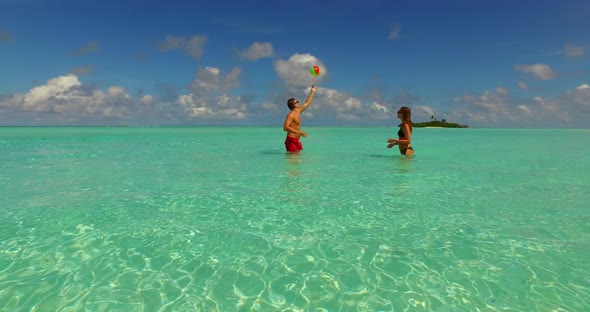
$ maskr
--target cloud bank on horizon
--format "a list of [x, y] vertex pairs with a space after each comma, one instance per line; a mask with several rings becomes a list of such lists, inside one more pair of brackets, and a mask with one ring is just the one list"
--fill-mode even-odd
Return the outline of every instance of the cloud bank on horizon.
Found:
[[[312, 84], [318, 85], [318, 91], [310, 108], [304, 115], [306, 125], [368, 125], [389, 126], [396, 123], [396, 110], [401, 106], [411, 106], [414, 121], [429, 121], [431, 116], [476, 127], [586, 127], [590, 114], [590, 90], [587, 71], [588, 62], [585, 42], [559, 42], [560, 50], [542, 57], [522, 56], [503, 62], [504, 71], [497, 73], [485, 68], [484, 59], [475, 77], [448, 72], [437, 81], [433, 78], [422, 84], [419, 78], [397, 77], [397, 86], [391, 86], [385, 77], [412, 72], [399, 65], [384, 62], [375, 64], [371, 59], [387, 59], [370, 53], [358, 55], [359, 64], [347, 62], [346, 50], [319, 49], [315, 53], [313, 48], [291, 48], [275, 36], [282, 31], [251, 34], [245, 28], [239, 39], [220, 39], [223, 35], [199, 33], [186, 35], [168, 34], [145, 40], [143, 55], [148, 55], [145, 59], [137, 58], [114, 65], [117, 45], [112, 41], [82, 34], [77, 41], [63, 43], [64, 61], [52, 64], [49, 55], [45, 66], [52, 69], [42, 72], [28, 72], [33, 85], [18, 85], [19, 93], [0, 88], [0, 125], [281, 125], [287, 111], [286, 100], [291, 97], [305, 99]], [[394, 45], [393, 51], [417, 44], [408, 38], [421, 36], [411, 23], [394, 22], [372, 30], [379, 35], [367, 39], [380, 41], [383, 46]], [[17, 26], [13, 29], [0, 23], [0, 55], [4, 60], [19, 59], [18, 53], [31, 50], [35, 45]], [[154, 83], [141, 74], [133, 75], [133, 69], [123, 70], [128, 79], [112, 79], [126, 62], [139, 66], [144, 73], [152, 65], [156, 74], [170, 68], [172, 82]], [[488, 72], [499, 80], [472, 85], [472, 81], [486, 76]], [[308, 69], [315, 64], [322, 69], [322, 75], [313, 78]], [[158, 61], [152, 61], [163, 57], [176, 60], [164, 66]], [[444, 85], [453, 80], [454, 85], [440, 92], [437, 84]], [[10, 73], [4, 70], [0, 75], [7, 82], [10, 78]], [[419, 52], [408, 47], [410, 54]], [[192, 72], [192, 78], [185, 73]]]

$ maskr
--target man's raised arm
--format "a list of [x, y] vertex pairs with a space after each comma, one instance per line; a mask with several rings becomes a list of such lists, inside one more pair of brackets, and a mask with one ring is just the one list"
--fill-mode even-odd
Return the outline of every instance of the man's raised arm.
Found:
[[303, 106], [300, 107], [300, 112], [301, 112], [305, 111], [310, 104], [316, 91], [316, 86], [312, 84], [311, 91]]

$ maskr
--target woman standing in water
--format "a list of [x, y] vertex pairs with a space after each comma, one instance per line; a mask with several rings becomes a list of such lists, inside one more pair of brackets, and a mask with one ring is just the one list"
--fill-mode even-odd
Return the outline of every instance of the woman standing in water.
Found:
[[400, 130], [399, 128], [398, 135], [399, 139], [390, 138], [386, 141], [389, 143], [386, 148], [391, 148], [396, 145], [398, 145], [401, 154], [406, 156], [415, 154], [411, 144], [411, 135], [412, 131], [411, 118], [411, 111], [409, 107], [401, 107], [397, 112], [397, 116], [401, 121]]

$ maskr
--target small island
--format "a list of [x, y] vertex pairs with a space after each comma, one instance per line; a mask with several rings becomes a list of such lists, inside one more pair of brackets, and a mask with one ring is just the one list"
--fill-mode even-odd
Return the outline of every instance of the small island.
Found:
[[467, 128], [470, 126], [466, 125], [462, 125], [457, 123], [452, 123], [448, 122], [444, 119], [438, 120], [433, 116], [432, 115], [431, 120], [432, 121], [424, 122], [412, 122], [412, 127], [418, 127], [418, 128], [422, 127], [443, 128]]

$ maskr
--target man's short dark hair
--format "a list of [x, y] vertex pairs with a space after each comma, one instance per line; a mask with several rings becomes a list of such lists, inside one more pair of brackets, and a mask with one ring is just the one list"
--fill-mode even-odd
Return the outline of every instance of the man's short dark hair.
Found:
[[293, 110], [295, 108], [295, 104], [296, 102], [295, 98], [290, 98], [287, 103], [288, 106], [290, 110]]

